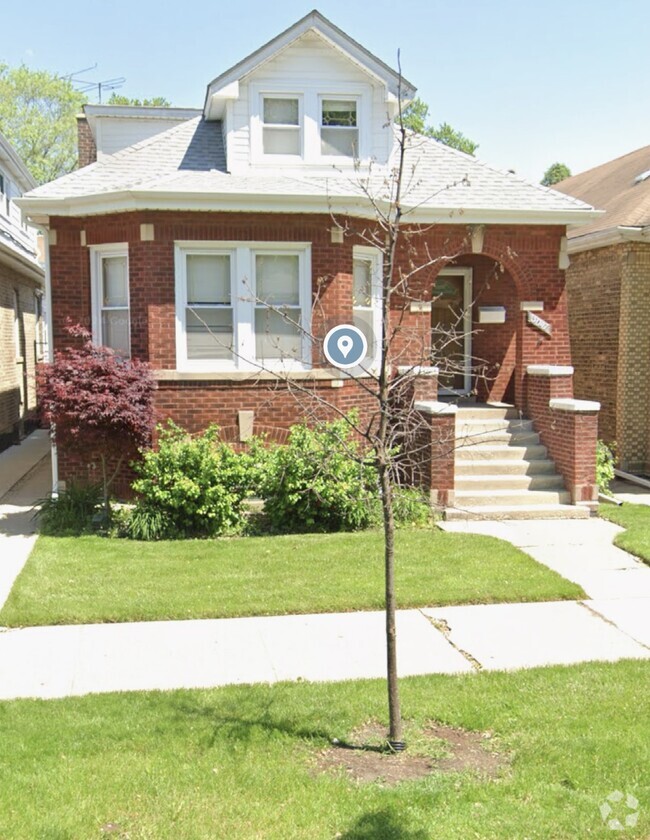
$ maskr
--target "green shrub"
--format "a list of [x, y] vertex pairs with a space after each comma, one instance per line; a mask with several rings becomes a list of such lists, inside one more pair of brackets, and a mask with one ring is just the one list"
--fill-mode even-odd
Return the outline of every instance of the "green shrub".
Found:
[[317, 531], [345, 531], [361, 529], [377, 522], [378, 512], [377, 474], [370, 457], [364, 458], [360, 445], [354, 438], [348, 422], [342, 419], [315, 428], [299, 425], [292, 427], [287, 445], [274, 447], [268, 452], [266, 464], [261, 472], [259, 494], [264, 500], [265, 517], [272, 530], [294, 532]]
[[598, 440], [596, 454], [596, 481], [600, 492], [606, 494], [610, 493], [610, 484], [615, 476], [614, 468], [616, 443], [605, 444], [602, 440]]
[[235, 452], [232, 447], [219, 439], [218, 428], [213, 425], [200, 435], [193, 436], [171, 422], [165, 427], [159, 427], [158, 449], [145, 452], [142, 461], [133, 465], [138, 477], [131, 485], [138, 495], [137, 504], [128, 521], [129, 536], [140, 539], [168, 539], [190, 537], [209, 537], [240, 530], [244, 519], [244, 499], [250, 494], [256, 471], [249, 454]]
[[434, 521], [434, 516], [430, 503], [422, 490], [412, 487], [395, 487], [393, 495], [393, 510], [396, 525], [401, 526], [430, 527]]
[[101, 484], [77, 484], [71, 481], [66, 489], [53, 498], [46, 498], [39, 501], [36, 515], [41, 533], [52, 536], [74, 536], [96, 530], [95, 518], [102, 513], [103, 499], [103, 490]]

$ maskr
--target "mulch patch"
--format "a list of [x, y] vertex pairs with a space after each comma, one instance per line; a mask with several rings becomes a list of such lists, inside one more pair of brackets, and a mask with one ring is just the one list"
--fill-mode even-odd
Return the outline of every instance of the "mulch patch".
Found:
[[[386, 730], [377, 723], [369, 723], [355, 732], [349, 742], [336, 742], [319, 753], [316, 763], [317, 771], [345, 771], [349, 778], [358, 782], [380, 782], [385, 785], [395, 785], [401, 782], [419, 780], [433, 773], [459, 773], [470, 771], [493, 779], [510, 761], [506, 755], [485, 749], [492, 737], [490, 733], [482, 733], [460, 729], [436, 723], [427, 724], [419, 734], [412, 753], [409, 749], [400, 753], [393, 753], [385, 750]], [[422, 754], [428, 745], [433, 755]]]

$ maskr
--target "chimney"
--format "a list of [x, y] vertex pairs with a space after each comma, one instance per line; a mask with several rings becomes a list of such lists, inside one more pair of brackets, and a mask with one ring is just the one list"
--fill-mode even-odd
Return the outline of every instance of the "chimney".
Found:
[[86, 117], [80, 114], [77, 118], [78, 150], [78, 169], [97, 161], [97, 153], [95, 141]]

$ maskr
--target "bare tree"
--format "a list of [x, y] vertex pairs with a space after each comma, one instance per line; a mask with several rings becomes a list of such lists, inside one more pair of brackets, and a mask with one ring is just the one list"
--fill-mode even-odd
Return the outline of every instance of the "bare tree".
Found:
[[[378, 475], [384, 534], [385, 614], [389, 725], [388, 744], [394, 751], [405, 749], [398, 678], [395, 573], [395, 496], [404, 484], [418, 484], [418, 473], [431, 448], [423, 444], [425, 425], [422, 415], [414, 409], [413, 377], [422, 365], [440, 364], [448, 376], [464, 370], [465, 359], [447, 351], [457, 346], [466, 333], [464, 307], [455, 310], [451, 324], [426, 330], [405, 328], [405, 317], [413, 301], [421, 302], [426, 278], [467, 250], [467, 241], [456, 245], [449, 254], [429, 253], [425, 239], [432, 226], [409, 223], [409, 214], [418, 207], [408, 197], [420, 184], [416, 165], [407, 160], [407, 149], [425, 141], [410, 132], [403, 120], [400, 107], [395, 124], [395, 156], [388, 175], [378, 178], [372, 170], [363, 173], [357, 165], [354, 183], [369, 209], [365, 222], [331, 213], [332, 223], [354, 242], [372, 247], [382, 257], [380, 319], [376, 358], [360, 365], [356, 383], [360, 396], [368, 397], [373, 409], [362, 414], [352, 414], [314, 387], [314, 383], [293, 377], [274, 369], [276, 387], [293, 395], [306, 422], [317, 424], [336, 416], [344, 419], [373, 456]], [[307, 338], [314, 354], [322, 347], [324, 331], [302, 325], [291, 312], [256, 296], [255, 290], [250, 287], [251, 299], [279, 316], [302, 339]], [[315, 289], [311, 313], [320, 314], [320, 326], [325, 321], [319, 289]], [[437, 443], [451, 451], [455, 445], [455, 435]], [[323, 453], [318, 469], [327, 471], [327, 453]], [[473, 360], [474, 374], [482, 372], [482, 362]], [[271, 370], [258, 360], [259, 372]], [[357, 450], [350, 450], [350, 457], [359, 458]], [[457, 186], [451, 182], [444, 190]], [[433, 302], [437, 295], [429, 290]], [[202, 320], [198, 309], [194, 315]]]

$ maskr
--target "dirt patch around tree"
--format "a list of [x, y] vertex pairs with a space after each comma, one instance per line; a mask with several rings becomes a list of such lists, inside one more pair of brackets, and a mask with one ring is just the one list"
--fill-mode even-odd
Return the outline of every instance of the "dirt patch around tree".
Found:
[[408, 747], [405, 752], [394, 753], [387, 749], [386, 729], [376, 722], [370, 722], [351, 734], [349, 741], [336, 742], [319, 753], [316, 762], [316, 769], [321, 772], [344, 772], [350, 779], [361, 783], [378, 782], [388, 786], [421, 779], [433, 773], [452, 773], [473, 772], [488, 778], [495, 778], [510, 762], [509, 756], [495, 751], [490, 731], [483, 733], [459, 729], [433, 722], [427, 724], [421, 729], [407, 728], [405, 735]]

